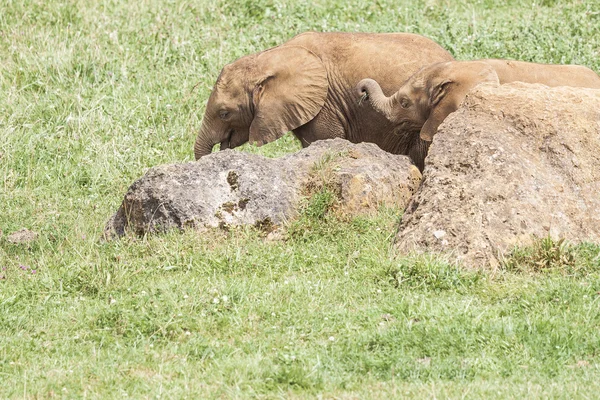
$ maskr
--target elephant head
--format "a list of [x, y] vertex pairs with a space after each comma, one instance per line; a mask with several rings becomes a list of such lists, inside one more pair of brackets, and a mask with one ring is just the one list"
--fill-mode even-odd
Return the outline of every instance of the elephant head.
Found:
[[364, 79], [356, 86], [359, 94], [368, 98], [373, 108], [387, 117], [393, 123], [399, 125], [403, 129], [420, 131], [420, 139], [431, 142], [439, 126], [448, 115], [458, 109], [468, 92], [475, 86], [484, 82], [499, 84], [498, 76], [492, 67], [484, 62], [470, 61], [452, 61], [448, 62], [437, 63], [424, 67], [409, 78], [396, 93], [389, 97], [384, 95], [378, 83], [371, 79]]
[[312, 52], [301, 46], [280, 46], [260, 53], [244, 57], [224, 67], [220, 74], [208, 100], [202, 124], [194, 145], [195, 158], [197, 159], [211, 152], [214, 145], [220, 143], [222, 149], [238, 147], [248, 141], [260, 145], [270, 142], [310, 121], [319, 113], [327, 98], [328, 82], [327, 72], [321, 60]]

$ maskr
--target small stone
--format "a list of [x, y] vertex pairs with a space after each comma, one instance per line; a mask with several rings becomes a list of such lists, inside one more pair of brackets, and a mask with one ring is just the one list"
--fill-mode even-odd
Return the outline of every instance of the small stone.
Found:
[[447, 233], [443, 230], [437, 230], [433, 232], [433, 235], [438, 239], [439, 239], [443, 238], [446, 234]]
[[285, 239], [285, 236], [280, 228], [269, 233], [266, 237], [266, 241], [272, 242], [276, 241], [280, 241]]
[[382, 314], [381, 317], [384, 321], [395, 321], [395, 320], [394, 316], [388, 313], [384, 314]]
[[23, 227], [21, 230], [14, 232], [7, 236], [7, 241], [14, 244], [28, 244], [34, 241], [38, 236], [38, 232], [31, 231]]
[[431, 362], [431, 358], [429, 357], [426, 357], [415, 360], [418, 361], [416, 362], [424, 366], [430, 366]]

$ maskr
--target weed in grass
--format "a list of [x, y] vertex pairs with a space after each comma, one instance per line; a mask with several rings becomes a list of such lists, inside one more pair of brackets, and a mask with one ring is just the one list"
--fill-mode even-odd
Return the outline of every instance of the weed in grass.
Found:
[[327, 188], [323, 188], [317, 192], [313, 194], [310, 200], [304, 209], [302, 213], [305, 216], [310, 219], [315, 219], [320, 220], [324, 219], [328, 212], [334, 204], [336, 199], [336, 195], [332, 191]]
[[384, 275], [389, 283], [398, 288], [404, 286], [412, 288], [416, 290], [439, 291], [444, 291], [451, 290], [460, 293], [467, 293], [475, 289], [484, 279], [484, 273], [480, 271], [469, 271], [458, 265], [452, 265], [440, 260], [431, 257], [419, 256], [408, 258], [403, 258], [387, 268]]
[[549, 236], [535, 240], [531, 246], [523, 247], [518, 247], [511, 251], [504, 262], [504, 268], [508, 270], [524, 272], [535, 272], [535, 273], [552, 271], [564, 273], [572, 273], [577, 267], [576, 252], [575, 248], [563, 239], [556, 240]]
[[288, 228], [288, 233], [291, 238], [304, 237], [309, 234], [321, 235], [326, 233], [320, 228], [326, 225], [330, 228], [334, 228], [334, 232], [329, 232], [327, 236], [335, 235], [336, 222], [340, 222], [347, 219], [340, 214], [335, 212], [339, 205], [341, 195], [340, 190], [340, 184], [336, 181], [333, 169], [335, 166], [335, 160], [345, 155], [345, 153], [334, 154], [326, 152], [316, 164], [312, 167], [302, 192], [304, 199], [299, 209], [299, 216], [292, 222]]

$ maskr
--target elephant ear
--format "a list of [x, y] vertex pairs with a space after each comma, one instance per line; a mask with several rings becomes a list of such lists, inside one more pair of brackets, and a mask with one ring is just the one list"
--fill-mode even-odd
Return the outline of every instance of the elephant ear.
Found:
[[443, 77], [437, 78], [437, 82], [432, 85], [430, 93], [430, 115], [421, 130], [420, 135], [421, 139], [428, 141], [432, 141], [433, 137], [437, 132], [439, 126], [450, 113], [456, 111], [467, 95], [470, 90], [477, 85], [485, 82], [499, 85], [499, 79], [495, 70], [489, 65], [483, 62], [455, 62], [446, 63], [443, 73]]
[[249, 141], [261, 145], [276, 140], [287, 132], [297, 128], [313, 119], [320, 111], [326, 101], [328, 89], [328, 81], [327, 72], [322, 62], [315, 54], [300, 46], [280, 46], [257, 55], [256, 66], [259, 76], [252, 93], [252, 100], [254, 108], [254, 118], [250, 126]]
[[431, 108], [430, 114], [420, 131], [420, 139], [431, 142], [434, 136], [437, 132], [438, 127], [449, 114], [456, 110], [461, 101], [457, 102], [452, 92], [454, 88], [454, 81], [449, 79], [445, 79], [440, 82], [435, 84], [430, 91], [430, 99], [429, 103]]

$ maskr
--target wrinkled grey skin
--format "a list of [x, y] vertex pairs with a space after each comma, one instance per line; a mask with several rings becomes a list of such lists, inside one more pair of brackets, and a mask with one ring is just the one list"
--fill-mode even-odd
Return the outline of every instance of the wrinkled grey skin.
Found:
[[291, 130], [305, 147], [317, 140], [339, 137], [355, 143], [371, 141], [387, 152], [409, 155], [420, 169], [429, 144], [413, 134], [398, 127], [372, 108], [368, 102], [359, 102], [355, 93], [356, 83], [369, 76], [381, 82], [383, 92], [389, 95], [395, 92], [407, 78], [425, 65], [454, 59], [449, 53], [434, 42], [422, 36], [410, 34], [321, 33], [309, 32], [297, 36], [280, 46], [255, 54], [243, 57], [224, 67], [208, 100], [202, 125], [195, 142], [194, 151], [197, 159], [211, 152], [214, 145], [220, 143], [222, 149], [237, 147], [249, 141], [260, 145], [274, 140]]

